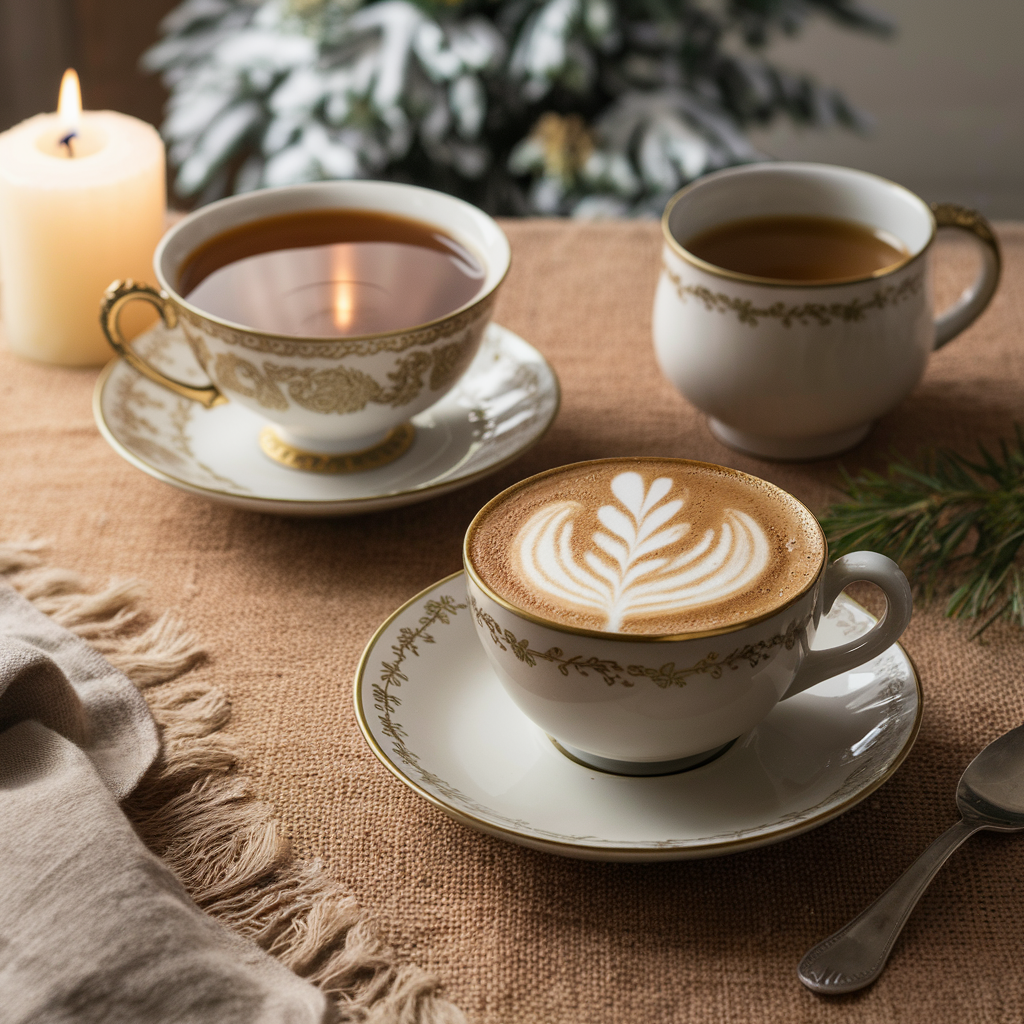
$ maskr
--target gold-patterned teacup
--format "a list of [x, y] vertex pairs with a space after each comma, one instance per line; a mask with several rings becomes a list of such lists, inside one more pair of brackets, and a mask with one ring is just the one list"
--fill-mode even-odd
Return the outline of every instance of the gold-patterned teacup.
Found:
[[[579, 463], [547, 471], [513, 485], [486, 504], [469, 526], [463, 549], [468, 591], [476, 632], [496, 676], [516, 705], [573, 759], [602, 770], [631, 775], [663, 774], [703, 764], [757, 725], [781, 701], [876, 658], [899, 638], [912, 616], [911, 588], [896, 563], [878, 553], [862, 551], [828, 562], [826, 541], [812, 513], [795, 498], [770, 483], [726, 467], [671, 458], [616, 458]], [[844, 588], [857, 581], [874, 582], [886, 597], [886, 614], [872, 628], [828, 650], [812, 648], [818, 625]]]
[[[251, 409], [268, 422], [259, 439], [265, 454], [292, 468], [322, 472], [346, 472], [379, 467], [406, 452], [415, 436], [411, 418], [439, 400], [456, 384], [476, 354], [511, 259], [507, 238], [493, 219], [468, 203], [436, 191], [408, 185], [367, 181], [340, 181], [264, 190], [221, 200], [190, 214], [167, 232], [155, 252], [154, 267], [159, 289], [129, 280], [112, 283], [101, 304], [101, 322], [111, 346], [137, 371], [181, 396], [210, 407], [231, 399]], [[182, 292], [181, 276], [191, 256], [216, 237], [263, 219], [324, 210], [354, 210], [407, 218], [434, 227], [476, 257], [482, 269], [482, 284], [471, 299], [437, 319], [407, 329], [357, 336], [308, 337], [272, 333], [218, 317], [193, 304]], [[169, 329], [179, 325], [211, 382], [204, 387], [172, 379], [136, 354], [119, 329], [119, 315], [125, 304], [140, 299], [154, 306]]]
[[[653, 344], [663, 373], [685, 398], [707, 415], [712, 433], [733, 448], [767, 458], [810, 459], [835, 455], [860, 443], [876, 419], [894, 408], [920, 381], [930, 353], [953, 339], [982, 313], [994, 293], [1000, 274], [1000, 249], [990, 225], [976, 212], [949, 204], [930, 206], [904, 187], [863, 171], [812, 163], [782, 162], [751, 165], [710, 174], [676, 194], [664, 211], [662, 267], [653, 309]], [[822, 218], [854, 225], [896, 243], [904, 257], [873, 272], [832, 280], [781, 280], [736, 272], [698, 258], [686, 246], [715, 229], [760, 218]], [[977, 244], [983, 261], [975, 282], [950, 309], [933, 316], [930, 262], [937, 228], [958, 228]]]

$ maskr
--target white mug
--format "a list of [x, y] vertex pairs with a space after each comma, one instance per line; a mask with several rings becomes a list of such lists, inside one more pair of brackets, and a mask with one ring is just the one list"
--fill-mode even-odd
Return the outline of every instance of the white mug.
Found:
[[[765, 458], [808, 459], [838, 454], [860, 443], [876, 419], [896, 406], [920, 380], [930, 353], [956, 337], [985, 309], [997, 286], [1001, 267], [999, 246], [989, 225], [978, 213], [948, 204], [930, 207], [909, 190], [874, 175], [852, 169], [807, 163], [765, 163], [724, 170], [701, 179], [673, 196], [663, 215], [663, 261], [653, 309], [653, 335], [657, 358], [667, 379], [708, 418], [711, 431], [730, 447]], [[745, 218], [781, 215], [819, 216], [849, 221], [894, 235], [908, 251], [905, 260], [868, 277], [838, 284], [787, 282], [758, 278], [714, 266], [686, 251], [686, 241], [714, 227]], [[930, 259], [937, 227], [962, 228], [979, 244], [983, 265], [976, 281], [948, 311], [933, 319]]]
[[[443, 397], [456, 383], [475, 356], [511, 259], [507, 238], [492, 217], [460, 199], [421, 187], [376, 181], [335, 181], [268, 189], [225, 199], [197, 210], [169, 230], [157, 248], [153, 262], [159, 289], [130, 281], [112, 283], [101, 307], [101, 324], [113, 349], [139, 372], [183, 397], [211, 406], [230, 399], [248, 407], [268, 422], [259, 440], [266, 455], [295, 469], [332, 473], [375, 468], [401, 455], [413, 441], [411, 418]], [[469, 301], [435, 321], [407, 329], [356, 337], [301, 337], [278, 335], [221, 319], [192, 304], [178, 289], [182, 269], [195, 250], [224, 232], [264, 218], [325, 209], [373, 210], [433, 224], [479, 257], [485, 271], [481, 288]], [[121, 334], [117, 321], [124, 304], [139, 299], [154, 305], [169, 328], [179, 324], [211, 383], [199, 387], [171, 379], [136, 354]]]
[[[472, 559], [472, 538], [478, 524], [511, 494], [564, 467], [523, 480], [492, 499], [470, 523], [463, 548], [470, 605], [477, 635], [500, 682], [519, 708], [573, 758], [605, 771], [637, 775], [661, 774], [702, 764], [755, 726], [781, 701], [833, 676], [870, 661], [897, 640], [911, 620], [912, 599], [909, 583], [894, 561], [876, 552], [855, 552], [828, 564], [826, 541], [821, 537], [822, 560], [810, 582], [776, 611], [714, 630], [661, 636], [593, 630], [557, 623], [511, 604], [486, 584]], [[820, 620], [847, 586], [860, 580], [876, 584], [885, 595], [886, 611], [874, 628], [850, 642], [824, 650], [810, 650]], [[630, 470], [646, 459], [604, 459], [569, 468], [621, 464]], [[763, 489], [776, 487], [733, 469], [711, 467]], [[687, 460], [652, 459], [660, 469], [669, 464], [707, 466]]]

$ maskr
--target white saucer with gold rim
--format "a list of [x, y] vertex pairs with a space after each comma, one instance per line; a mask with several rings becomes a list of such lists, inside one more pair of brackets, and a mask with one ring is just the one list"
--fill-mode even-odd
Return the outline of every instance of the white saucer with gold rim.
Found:
[[[575, 858], [604, 861], [657, 861], [710, 857], [770, 844], [814, 828], [852, 808], [891, 777], [910, 751], [920, 726], [923, 698], [914, 665], [898, 644], [871, 662], [819, 684], [777, 706], [752, 732], [737, 739], [723, 754], [697, 768], [663, 776], [624, 776], [605, 773], [572, 760], [516, 708], [494, 675], [473, 628], [463, 572], [457, 572], [412, 598], [380, 627], [364, 651], [355, 678], [355, 705], [360, 727], [372, 751], [398, 779], [465, 826], [526, 847]], [[841, 594], [817, 634], [815, 647], [830, 647], [865, 632], [876, 620], [851, 599]]]
[[[244, 509], [293, 515], [347, 515], [416, 503], [468, 484], [512, 461], [539, 440], [555, 417], [561, 399], [556, 374], [540, 353], [511, 331], [491, 323], [475, 359], [457, 385], [438, 402], [413, 418], [409, 449], [385, 466], [340, 474], [306, 472], [276, 463], [261, 450], [260, 436], [266, 425], [255, 413], [232, 401], [209, 409], [173, 394], [139, 374], [120, 359], [108, 364], [98, 380], [94, 396], [94, 416], [101, 432], [117, 453], [148, 474], [177, 488]], [[134, 347], [162, 369], [188, 383], [202, 384], [205, 378], [182, 335], [157, 327], [135, 341]]]

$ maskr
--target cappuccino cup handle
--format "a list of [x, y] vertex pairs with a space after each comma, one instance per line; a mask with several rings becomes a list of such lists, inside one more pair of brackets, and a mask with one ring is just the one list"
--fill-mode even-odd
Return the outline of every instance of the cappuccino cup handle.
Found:
[[956, 204], [930, 204], [938, 228], [955, 228], [968, 232], [980, 247], [982, 258], [982, 267], [974, 283], [966, 289], [952, 306], [935, 319], [935, 350], [939, 349], [957, 336], [973, 322], [986, 308], [996, 289], [1001, 275], [1001, 253], [998, 241], [988, 221], [980, 213]]
[[840, 593], [853, 582], [868, 581], [882, 589], [886, 602], [886, 609], [881, 619], [866, 633], [853, 641], [823, 650], [812, 650], [808, 652], [795, 678], [781, 699], [785, 700], [826, 679], [868, 662], [891, 646], [903, 633], [910, 621], [912, 613], [912, 597], [910, 585], [896, 563], [887, 557], [876, 552], [862, 551], [842, 556], [827, 567], [822, 587], [822, 615], [827, 614]]
[[147, 285], [127, 279], [113, 282], [107, 289], [101, 302], [100, 313], [100, 323], [109, 344], [131, 367], [150, 380], [170, 390], [180, 396], [200, 403], [208, 408], [228, 401], [215, 385], [197, 386], [187, 384], [170, 377], [148, 363], [135, 353], [130, 344], [123, 336], [119, 324], [120, 311], [130, 302], [138, 300], [147, 302], [156, 309], [166, 327], [171, 330], [177, 326], [177, 314], [167, 295]]

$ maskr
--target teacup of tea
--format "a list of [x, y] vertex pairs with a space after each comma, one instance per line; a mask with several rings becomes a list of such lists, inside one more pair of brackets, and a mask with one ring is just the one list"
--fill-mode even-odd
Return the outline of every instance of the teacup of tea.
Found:
[[[100, 318], [110, 343], [136, 370], [184, 397], [211, 406], [229, 399], [245, 405], [269, 422], [259, 440], [266, 454], [292, 468], [328, 473], [375, 468], [403, 454], [414, 439], [410, 418], [439, 400], [461, 377], [477, 351], [511, 258], [507, 238], [491, 217], [459, 199], [424, 188], [383, 182], [343, 181], [269, 189], [221, 200], [186, 217], [164, 236], [153, 260], [159, 290], [133, 282], [114, 282], [104, 299]], [[179, 324], [211, 383], [206, 387], [171, 379], [134, 352], [117, 326], [121, 308], [135, 299], [152, 303], [170, 328]]]
[[[757, 725], [779, 701], [873, 659], [898, 639], [911, 619], [912, 601], [908, 581], [893, 561], [875, 552], [857, 552], [828, 564], [826, 540], [812, 513], [794, 497], [767, 481], [713, 464], [670, 458], [619, 458], [577, 463], [544, 472], [513, 485], [486, 504], [470, 524], [463, 549], [468, 591], [476, 631], [499, 680], [518, 707], [572, 757], [594, 767], [625, 774], [659, 774], [701, 764]], [[886, 614], [867, 633], [825, 651], [810, 649], [820, 620], [847, 585], [866, 580], [878, 585], [886, 599]]]
[[[1000, 272], [1000, 250], [990, 226], [978, 213], [951, 205], [929, 206], [907, 189], [871, 174], [846, 168], [800, 163], [766, 163], [719, 171], [685, 188], [670, 201], [663, 216], [663, 261], [653, 309], [654, 348], [664, 374], [685, 397], [708, 416], [710, 428], [720, 440], [736, 449], [767, 458], [806, 459], [834, 455], [861, 442], [876, 419], [896, 406], [920, 380], [930, 353], [953, 339], [983, 311], [995, 290]], [[937, 227], [961, 228], [980, 246], [983, 264], [976, 281], [950, 309], [933, 319], [930, 260]]]

